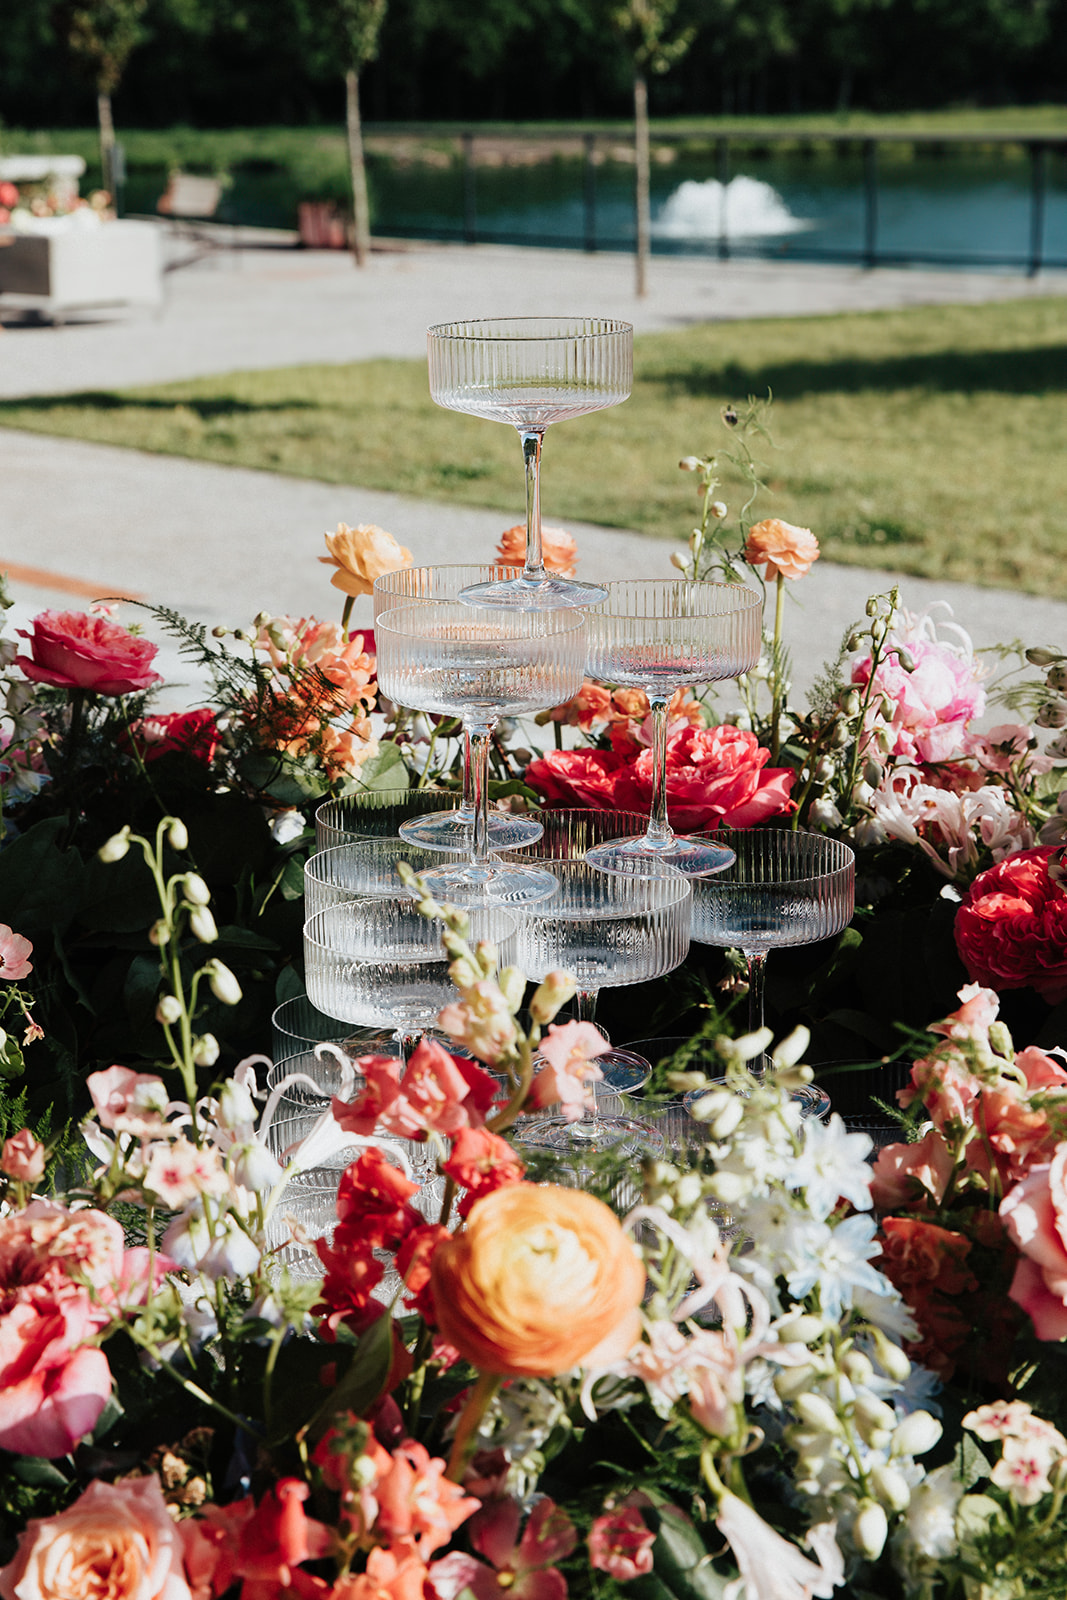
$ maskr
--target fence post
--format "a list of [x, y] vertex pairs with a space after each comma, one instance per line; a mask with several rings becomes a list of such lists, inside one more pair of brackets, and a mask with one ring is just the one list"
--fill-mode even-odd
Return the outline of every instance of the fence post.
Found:
[[463, 208], [464, 212], [464, 243], [471, 244], [476, 242], [477, 229], [476, 174], [474, 155], [474, 134], [467, 129], [462, 135]]
[[596, 229], [596, 175], [595, 160], [596, 134], [586, 132], [583, 136], [584, 153], [583, 182], [584, 234], [584, 249], [588, 254], [597, 250]]
[[863, 141], [863, 160], [865, 201], [864, 224], [864, 264], [867, 269], [873, 269], [877, 263], [878, 188], [877, 142], [872, 138]]
[[1029, 146], [1031, 173], [1030, 245], [1028, 276], [1035, 277], [1041, 272], [1043, 259], [1047, 181], [1047, 145], [1035, 140]]
[[721, 136], [716, 141], [716, 173], [720, 188], [720, 220], [717, 255], [720, 260], [729, 260], [730, 254], [727, 214], [727, 192], [730, 181], [729, 137]]

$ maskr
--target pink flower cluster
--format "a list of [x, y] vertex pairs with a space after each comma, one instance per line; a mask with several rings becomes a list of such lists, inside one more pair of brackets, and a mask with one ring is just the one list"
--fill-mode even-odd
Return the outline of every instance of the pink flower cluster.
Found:
[[[867, 731], [892, 758], [918, 763], [944, 762], [970, 753], [974, 745], [968, 724], [985, 710], [985, 692], [981, 682], [983, 674], [964, 631], [956, 628], [957, 644], [940, 640], [929, 613], [916, 617], [903, 613], [903, 624], [888, 635], [882, 657], [874, 673], [874, 694]], [[872, 658], [869, 653], [851, 661], [851, 682], [864, 688], [872, 679]]]
[[450, 1055], [436, 1040], [422, 1038], [404, 1070], [396, 1057], [363, 1057], [355, 1063], [356, 1070], [365, 1078], [365, 1087], [356, 1099], [348, 1103], [335, 1096], [332, 1103], [335, 1120], [344, 1131], [366, 1137], [376, 1130], [406, 1139], [424, 1139], [430, 1132], [450, 1137], [464, 1127], [481, 1127], [497, 1095], [497, 1082], [474, 1061]]
[[963, 1424], [985, 1442], [1000, 1442], [1003, 1453], [991, 1472], [991, 1482], [1007, 1491], [1016, 1505], [1031, 1506], [1054, 1489], [1049, 1474], [1052, 1467], [1067, 1457], [1067, 1440], [1048, 1422], [1034, 1414], [1029, 1404], [1017, 1400], [1009, 1402], [1004, 1401], [982, 1406], [964, 1416]]
[[[255, 647], [268, 655], [276, 680], [267, 696], [254, 707], [258, 736], [271, 747], [297, 759], [314, 752], [330, 773], [339, 776], [355, 771], [376, 750], [369, 717], [375, 701], [374, 658], [365, 652], [362, 634], [349, 635], [339, 624], [279, 615], [261, 626]], [[336, 710], [325, 703], [322, 679], [336, 691], [337, 698], [349, 708], [351, 719], [345, 727], [335, 726]]]

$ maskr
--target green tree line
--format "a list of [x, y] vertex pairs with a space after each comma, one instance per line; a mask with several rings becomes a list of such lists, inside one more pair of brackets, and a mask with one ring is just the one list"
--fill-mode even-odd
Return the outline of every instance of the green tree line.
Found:
[[[635, 56], [614, 22], [619, 0], [551, 0], [391, 0], [382, 17], [376, 57], [346, 62], [354, 27], [340, 0], [18, 0], [6, 8], [0, 59], [0, 120], [12, 126], [73, 126], [95, 121], [102, 80], [108, 79], [117, 121], [127, 126], [221, 126], [338, 121], [344, 116], [346, 71], [358, 67], [363, 118], [379, 121], [575, 118], [631, 115]], [[652, 114], [799, 112], [863, 107], [878, 110], [1062, 99], [1067, 78], [1067, 0], [678, 0], [671, 28], [690, 42], [668, 72], [647, 77]], [[129, 54], [117, 79], [100, 51], [110, 43]], [[103, 10], [102, 42], [90, 36]]]

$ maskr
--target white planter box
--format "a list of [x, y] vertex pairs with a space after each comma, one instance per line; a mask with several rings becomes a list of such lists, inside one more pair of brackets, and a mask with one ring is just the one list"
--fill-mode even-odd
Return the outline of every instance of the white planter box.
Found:
[[97, 227], [34, 236], [0, 229], [0, 293], [7, 303], [17, 303], [37, 309], [54, 321], [62, 321], [66, 310], [140, 305], [157, 306], [162, 303], [162, 242], [159, 229], [151, 223], [117, 220]]

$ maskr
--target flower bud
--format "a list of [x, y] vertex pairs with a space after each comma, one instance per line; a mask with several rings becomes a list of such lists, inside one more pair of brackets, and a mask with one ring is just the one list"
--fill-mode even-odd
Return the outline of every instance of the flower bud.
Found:
[[1061, 693], [1067, 689], [1067, 666], [1058, 663], [1048, 671], [1045, 680], [1046, 687], [1052, 692]]
[[988, 1033], [990, 1046], [994, 1053], [1009, 1060], [1014, 1060], [1014, 1048], [1011, 1034], [1006, 1024], [998, 1019], [990, 1024]]
[[109, 839], [100, 848], [97, 853], [99, 859], [106, 864], [113, 864], [121, 860], [129, 852], [131, 828], [127, 825]]
[[841, 826], [843, 821], [842, 815], [836, 805], [830, 800], [824, 797], [814, 801], [809, 809], [808, 822], [816, 827], [829, 828], [836, 828]]
[[1026, 650], [1025, 657], [1028, 663], [1040, 667], [1048, 667], [1063, 659], [1060, 653], [1041, 647], [1034, 647]]
[[773, 1041], [773, 1031], [765, 1026], [750, 1033], [740, 1036], [731, 1042], [727, 1042], [727, 1052], [742, 1061], [748, 1061], [760, 1057], [767, 1049]]
[[728, 1139], [743, 1120], [745, 1107], [741, 1097], [734, 1096], [709, 1125], [709, 1130], [713, 1138], [719, 1141]]
[[748, 1179], [741, 1175], [727, 1171], [718, 1171], [706, 1180], [707, 1191], [710, 1197], [726, 1205], [734, 1204], [747, 1193], [750, 1185]]
[[255, 1193], [265, 1193], [281, 1181], [284, 1173], [275, 1156], [263, 1145], [254, 1139], [235, 1148], [231, 1155], [231, 1169], [235, 1181], [243, 1187]]
[[824, 1328], [823, 1319], [814, 1314], [803, 1312], [786, 1318], [774, 1327], [780, 1342], [809, 1344], [819, 1337]]
[[678, 464], [680, 469], [687, 472], [694, 472], [699, 470], [701, 465], [699, 458], [690, 455], [681, 459]]
[[861, 1436], [868, 1444], [872, 1444], [876, 1434], [886, 1435], [886, 1444], [892, 1435], [897, 1423], [896, 1415], [892, 1408], [872, 1394], [859, 1395], [855, 1402], [853, 1412], [854, 1421]]
[[916, 661], [912, 653], [904, 645], [898, 645], [895, 650], [895, 653], [900, 666], [904, 671], [910, 674], [916, 670]]
[[449, 978], [457, 989], [462, 990], [471, 988], [481, 980], [483, 975], [472, 959], [466, 955], [462, 955], [451, 963], [448, 969]]
[[899, 1469], [887, 1463], [878, 1463], [872, 1469], [870, 1475], [871, 1485], [880, 1502], [891, 1511], [898, 1514], [906, 1509], [911, 1500], [911, 1491], [906, 1479]]
[[177, 997], [172, 994], [160, 996], [155, 1012], [156, 1020], [162, 1024], [172, 1025], [179, 1021], [182, 1014], [182, 1006]]
[[189, 922], [190, 930], [197, 939], [203, 943], [215, 942], [218, 937], [218, 932], [213, 915], [207, 907], [201, 906], [193, 906], [190, 913]]
[[491, 940], [479, 940], [474, 947], [474, 952], [481, 969], [481, 976], [491, 976], [497, 966], [499, 957], [497, 947]]
[[194, 1039], [192, 1046], [192, 1058], [195, 1065], [199, 1067], [212, 1067], [219, 1058], [220, 1048], [217, 1040], [212, 1034], [208, 1033]]
[[855, 844], [861, 848], [871, 848], [885, 841], [886, 831], [882, 823], [872, 816], [860, 820], [853, 830], [853, 839]]
[[802, 1025], [797, 1025], [785, 1039], [780, 1042], [773, 1052], [772, 1059], [775, 1067], [781, 1069], [793, 1066], [802, 1060], [810, 1042], [810, 1030]]
[[217, 1098], [216, 1121], [221, 1128], [232, 1131], [241, 1126], [254, 1123], [256, 1119], [256, 1107], [251, 1093], [247, 1086], [230, 1077], [221, 1087]]
[[171, 939], [171, 929], [166, 919], [159, 919], [149, 931], [148, 937], [151, 944], [158, 947], [165, 945]]
[[1043, 704], [1035, 716], [1035, 725], [1042, 728], [1057, 729], [1067, 726], [1067, 701], [1060, 699]]
[[242, 998], [242, 991], [237, 979], [230, 969], [218, 959], [214, 959], [203, 969], [207, 974], [212, 992], [221, 1003], [232, 1006], [238, 1004]]
[[709, 1123], [715, 1120], [729, 1107], [739, 1103], [738, 1097], [729, 1090], [720, 1088], [701, 1095], [692, 1101], [688, 1109], [690, 1118], [700, 1123]]
[[888, 1522], [884, 1509], [874, 1500], [866, 1499], [861, 1502], [853, 1524], [852, 1535], [858, 1549], [868, 1560], [876, 1560], [882, 1553], [888, 1534]]
[[724, 521], [728, 514], [728, 507], [723, 501], [713, 501], [709, 508], [710, 515], [718, 521]]
[[881, 1328], [872, 1327], [869, 1332], [876, 1359], [889, 1377], [899, 1384], [906, 1382], [911, 1372], [911, 1362], [901, 1347], [892, 1341]]
[[177, 818], [171, 818], [167, 833], [168, 842], [174, 851], [185, 851], [188, 847], [188, 833], [184, 822]]
[[563, 1004], [573, 997], [577, 990], [576, 982], [569, 973], [557, 970], [549, 973], [535, 991], [530, 1003], [530, 1015], [535, 1024], [542, 1025], [551, 1022]]
[[191, 905], [204, 906], [209, 904], [211, 897], [210, 891], [206, 883], [198, 873], [188, 873], [183, 876], [182, 884], [184, 897]]
[[[868, 1358], [860, 1351], [854, 1349], [847, 1352], [841, 1362], [841, 1369], [852, 1384], [859, 1386], [868, 1386], [874, 1377], [874, 1369]], [[895, 1426], [896, 1418], [894, 1413], [890, 1425]]]
[[514, 1015], [519, 1009], [525, 994], [526, 978], [522, 970], [514, 966], [509, 966], [502, 969], [497, 976], [497, 985], [504, 997], [509, 1010]]
[[687, 570], [687, 561], [679, 552], [675, 551], [670, 554], [670, 564], [678, 570], [684, 572]]
[[894, 1456], [917, 1456], [926, 1453], [939, 1441], [943, 1430], [941, 1423], [928, 1412], [918, 1410], [905, 1417], [894, 1430], [890, 1453]]
[[808, 1426], [827, 1433], [836, 1434], [841, 1433], [841, 1424], [831, 1403], [824, 1397], [816, 1393], [809, 1392], [798, 1395], [794, 1403], [794, 1408], [801, 1421]]
[[812, 1365], [807, 1363], [799, 1367], [782, 1369], [774, 1376], [774, 1388], [780, 1398], [785, 1401], [791, 1401], [806, 1391], [817, 1376], [817, 1369]]

